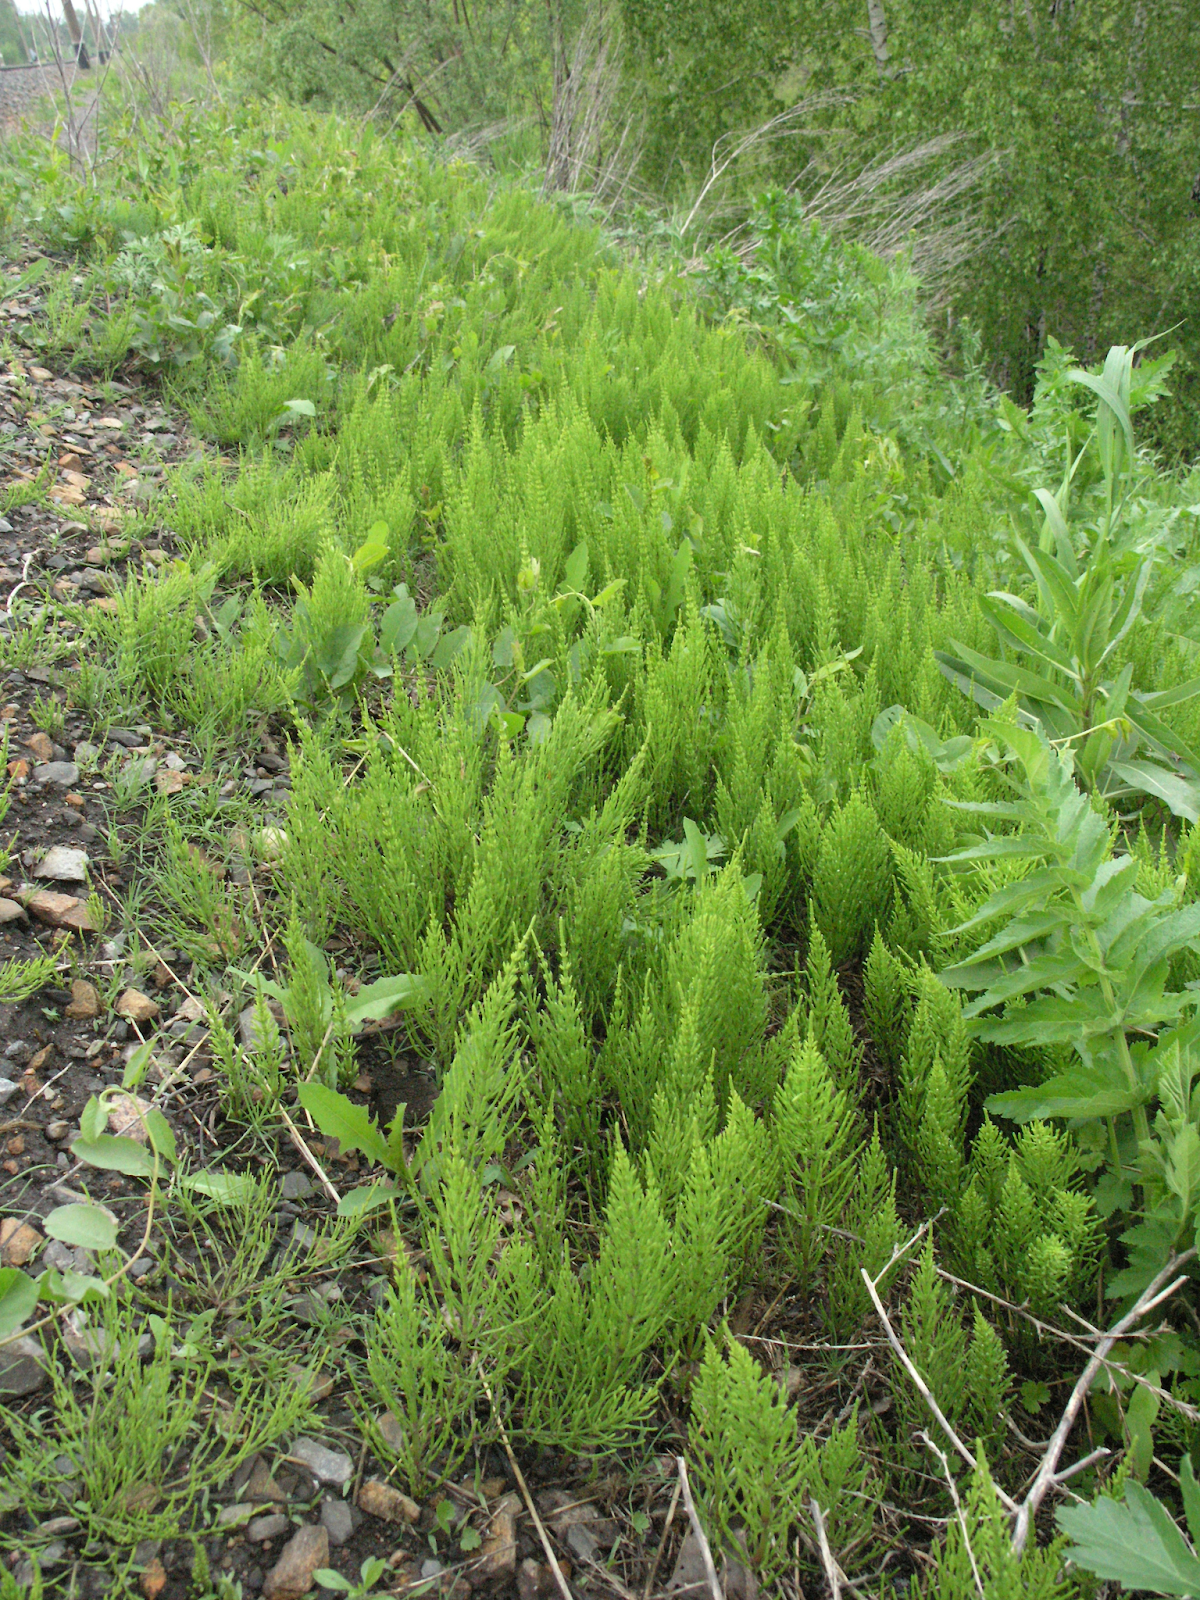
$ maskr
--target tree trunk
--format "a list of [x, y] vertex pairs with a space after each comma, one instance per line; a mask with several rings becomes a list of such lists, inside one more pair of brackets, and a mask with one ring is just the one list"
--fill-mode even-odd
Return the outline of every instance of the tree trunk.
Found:
[[86, 69], [90, 66], [82, 29], [71, 0], [62, 0], [64, 13], [69, 35], [75, 48], [75, 58], [80, 68]]
[[867, 0], [868, 22], [868, 30], [872, 49], [879, 75], [885, 79], [892, 76], [888, 38], [888, 25], [883, 0]]

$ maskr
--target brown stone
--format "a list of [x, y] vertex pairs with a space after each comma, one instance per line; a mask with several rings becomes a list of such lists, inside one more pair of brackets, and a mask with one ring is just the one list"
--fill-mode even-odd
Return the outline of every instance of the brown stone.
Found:
[[145, 1600], [156, 1600], [167, 1582], [167, 1574], [160, 1559], [156, 1556], [147, 1564], [142, 1573], [139, 1585]]
[[136, 1023], [148, 1023], [159, 1017], [160, 1009], [159, 1004], [137, 989], [130, 988], [125, 991], [117, 1002], [115, 1009], [118, 1014]]
[[99, 992], [92, 983], [79, 979], [71, 981], [71, 999], [65, 1010], [65, 1017], [74, 1020], [90, 1020], [99, 1016], [101, 1009]]
[[260, 1502], [286, 1503], [287, 1496], [276, 1482], [269, 1468], [260, 1458], [256, 1461], [245, 1488], [245, 1498], [247, 1502]]
[[303, 1524], [285, 1546], [277, 1562], [266, 1575], [262, 1591], [265, 1600], [299, 1600], [313, 1587], [313, 1575], [316, 1570], [327, 1565], [329, 1558], [329, 1541], [325, 1527]]
[[39, 890], [25, 901], [26, 910], [37, 920], [51, 927], [86, 932], [95, 932], [86, 903], [75, 897], [48, 890]]
[[517, 1494], [506, 1494], [494, 1507], [490, 1523], [482, 1541], [479, 1564], [474, 1575], [485, 1582], [508, 1581], [515, 1575], [517, 1559], [517, 1517], [521, 1503]]
[[26, 748], [30, 750], [39, 762], [51, 762], [54, 758], [54, 749], [52, 741], [45, 732], [39, 731], [24, 743]]
[[25, 1264], [44, 1242], [42, 1235], [32, 1225], [13, 1217], [6, 1217], [0, 1223], [0, 1260], [5, 1266], [18, 1267]]
[[137, 1095], [122, 1092], [109, 1100], [107, 1121], [110, 1132], [115, 1135], [130, 1138], [138, 1142], [146, 1142], [148, 1136], [144, 1121], [145, 1114], [151, 1109], [150, 1104]]
[[0, 898], [0, 925], [26, 919], [26, 913], [18, 902], [5, 898]]
[[415, 1501], [392, 1486], [377, 1478], [367, 1480], [361, 1485], [356, 1502], [362, 1511], [383, 1521], [399, 1525], [414, 1525], [420, 1518], [420, 1508]]

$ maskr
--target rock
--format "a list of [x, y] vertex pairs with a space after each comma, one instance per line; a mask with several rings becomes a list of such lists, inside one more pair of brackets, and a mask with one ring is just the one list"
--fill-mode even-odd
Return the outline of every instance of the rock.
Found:
[[441, 1562], [433, 1558], [428, 1558], [422, 1562], [420, 1573], [422, 1579], [427, 1580], [440, 1576], [444, 1570]]
[[61, 761], [52, 761], [36, 766], [33, 771], [34, 782], [42, 786], [51, 785], [68, 789], [77, 785], [79, 778], [79, 769], [73, 762]]
[[501, 1499], [493, 1510], [492, 1518], [481, 1545], [479, 1564], [476, 1571], [478, 1578], [487, 1582], [511, 1579], [517, 1568], [517, 1538], [516, 1525], [521, 1503], [518, 1495], [508, 1494]]
[[0, 925], [26, 919], [26, 914], [23, 907], [17, 902], [7, 898], [0, 897]]
[[53, 1239], [47, 1243], [42, 1255], [43, 1266], [53, 1270], [63, 1271], [75, 1269], [74, 1251], [67, 1245], [61, 1241]]
[[107, 1122], [110, 1133], [144, 1143], [148, 1136], [144, 1121], [145, 1114], [151, 1109], [150, 1103], [138, 1096], [128, 1093], [119, 1093], [108, 1102]]
[[19, 1397], [33, 1393], [43, 1387], [47, 1380], [45, 1352], [40, 1342], [31, 1336], [23, 1335], [0, 1347], [0, 1394]]
[[246, 1537], [251, 1542], [265, 1542], [275, 1538], [286, 1532], [290, 1526], [289, 1518], [281, 1512], [274, 1512], [253, 1518], [249, 1523], [246, 1530]]
[[595, 1562], [600, 1544], [585, 1522], [574, 1522], [566, 1528], [565, 1541], [575, 1558], [582, 1563]]
[[[699, 1543], [690, 1527], [679, 1552], [668, 1588], [674, 1600], [709, 1600], [711, 1592]], [[757, 1600], [758, 1585], [753, 1573], [745, 1564], [735, 1558], [721, 1555], [714, 1550], [713, 1555], [727, 1600]]]
[[247, 1501], [260, 1502], [286, 1503], [287, 1497], [276, 1482], [265, 1462], [260, 1459], [256, 1461], [245, 1488], [245, 1497]]
[[[249, 1005], [239, 1015], [238, 1021], [239, 1039], [244, 1049], [251, 1051], [261, 1048], [263, 1042], [259, 1037], [255, 1019], [256, 1005]], [[278, 1002], [268, 1001], [268, 1009], [279, 1024], [283, 1022], [283, 1008]]]
[[353, 1507], [343, 1500], [328, 1499], [322, 1504], [320, 1520], [328, 1535], [331, 1545], [339, 1547], [345, 1544], [355, 1532], [355, 1515]]
[[167, 1574], [161, 1560], [156, 1556], [144, 1567], [139, 1582], [140, 1591], [146, 1600], [156, 1600], [167, 1583]]
[[42, 1235], [28, 1223], [13, 1217], [8, 1217], [0, 1221], [0, 1260], [5, 1266], [18, 1267], [25, 1264], [43, 1243]]
[[86, 851], [75, 847], [56, 845], [50, 849], [34, 869], [34, 877], [58, 881], [83, 882], [87, 880], [89, 861]]
[[76, 897], [47, 890], [39, 890], [26, 900], [25, 905], [27, 912], [40, 922], [49, 926], [87, 932], [95, 931], [85, 903]]
[[385, 1411], [376, 1419], [379, 1432], [386, 1446], [398, 1454], [403, 1450], [406, 1436], [404, 1428], [399, 1418], [389, 1411]]
[[314, 1193], [313, 1185], [306, 1174], [301, 1170], [294, 1170], [288, 1172], [283, 1178], [281, 1186], [281, 1194], [284, 1199], [291, 1200], [304, 1200]]
[[160, 1013], [160, 1005], [137, 989], [131, 988], [125, 991], [117, 1002], [115, 1009], [118, 1014], [136, 1023], [147, 1023], [156, 1019]]
[[100, 752], [99, 747], [87, 741], [81, 741], [75, 745], [72, 753], [75, 763], [82, 768], [92, 766], [97, 762]]
[[45, 1137], [52, 1142], [61, 1142], [67, 1138], [71, 1130], [71, 1124], [62, 1119], [54, 1119], [45, 1126]]
[[289, 1460], [304, 1466], [322, 1483], [340, 1488], [350, 1480], [353, 1472], [353, 1462], [349, 1456], [329, 1448], [310, 1438], [302, 1437], [295, 1440], [289, 1453]]
[[262, 1592], [266, 1600], [300, 1600], [313, 1585], [313, 1572], [327, 1564], [329, 1557], [329, 1540], [325, 1527], [302, 1525], [284, 1548], [278, 1560], [265, 1577]]
[[71, 984], [71, 999], [65, 1010], [65, 1016], [72, 1020], [90, 1020], [99, 1016], [101, 1011], [100, 996], [94, 985], [82, 979], [74, 979]]
[[6, 1105], [18, 1091], [19, 1084], [5, 1077], [0, 1077], [0, 1107]]
[[542, 1581], [542, 1568], [536, 1560], [528, 1558], [520, 1563], [517, 1575], [517, 1585], [519, 1600], [536, 1600]]
[[420, 1518], [420, 1507], [410, 1497], [378, 1478], [365, 1480], [358, 1491], [357, 1506], [364, 1512], [383, 1521], [398, 1525], [414, 1525]]
[[39, 731], [25, 742], [25, 747], [30, 750], [38, 762], [43, 763], [53, 762], [54, 756], [53, 742], [45, 732]]

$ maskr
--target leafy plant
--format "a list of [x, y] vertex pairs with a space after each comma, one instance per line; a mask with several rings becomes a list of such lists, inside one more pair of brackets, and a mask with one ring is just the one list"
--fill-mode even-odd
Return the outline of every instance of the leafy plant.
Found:
[[1200, 1560], [1195, 1547], [1200, 1540], [1200, 1491], [1189, 1456], [1181, 1461], [1179, 1480], [1191, 1542], [1184, 1536], [1165, 1505], [1139, 1483], [1126, 1480], [1121, 1500], [1103, 1494], [1092, 1503], [1060, 1508], [1055, 1515], [1059, 1527], [1072, 1542], [1062, 1553], [1078, 1567], [1127, 1588], [1159, 1595], [1186, 1597], [1200, 1593]]
[[[1180, 882], [1151, 901], [1136, 891], [1140, 862], [1114, 851], [1110, 828], [1075, 781], [1073, 760], [1032, 729], [994, 720], [980, 726], [1017, 763], [1017, 776], [1002, 775], [1015, 797], [1003, 802], [958, 803], [963, 812], [1009, 824], [1014, 831], [990, 835], [947, 858], [962, 871], [990, 863], [1030, 869], [990, 894], [957, 932], [1004, 923], [971, 957], [943, 971], [943, 982], [977, 995], [964, 1012], [981, 1040], [1049, 1051], [1071, 1047], [1079, 1062], [1039, 1084], [991, 1096], [987, 1110], [1020, 1122], [1053, 1117], [1070, 1117], [1090, 1134], [1097, 1164], [1108, 1163], [1097, 1195], [1103, 1212], [1138, 1210], [1141, 1219], [1123, 1236], [1133, 1259], [1110, 1287], [1122, 1295], [1143, 1288], [1195, 1222], [1200, 1190], [1200, 1137], [1196, 1131], [1192, 1086], [1199, 1070], [1194, 990], [1170, 987], [1173, 960], [1200, 936], [1200, 902], [1182, 903]], [[1159, 1108], [1152, 1126], [1149, 1108], [1157, 1099]]]
[[[1136, 457], [1130, 409], [1154, 379], [1134, 372], [1134, 357], [1144, 344], [1111, 349], [1100, 376], [1074, 368], [1067, 378], [1094, 391], [1098, 400], [1095, 428], [1071, 463], [1056, 495], [1043, 488], [1034, 491], [1046, 516], [1037, 545], [1014, 534], [1013, 545], [1035, 587], [1036, 603], [1000, 590], [978, 598], [978, 605], [1000, 642], [1001, 657], [988, 657], [957, 641], [936, 656], [947, 677], [988, 711], [1014, 697], [1025, 719], [1070, 753], [1081, 786], [1115, 802], [1133, 795], [1153, 795], [1190, 822], [1200, 821], [1200, 759], [1160, 715], [1200, 694], [1200, 677], [1149, 693], [1133, 687], [1133, 661], [1120, 665], [1120, 647], [1138, 622], [1158, 554], [1138, 547], [1125, 527]], [[1104, 471], [1104, 511], [1085, 539], [1070, 525], [1072, 481], [1085, 455], [1094, 448]]]

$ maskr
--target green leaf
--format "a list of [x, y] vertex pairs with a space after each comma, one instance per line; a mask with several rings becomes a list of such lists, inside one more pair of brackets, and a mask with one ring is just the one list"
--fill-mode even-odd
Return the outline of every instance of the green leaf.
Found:
[[236, 1206], [247, 1204], [256, 1191], [256, 1186], [251, 1176], [225, 1172], [206, 1171], [185, 1176], [181, 1181], [182, 1186], [190, 1191], [214, 1200], [223, 1205]]
[[160, 1157], [175, 1165], [177, 1158], [176, 1142], [175, 1136], [166, 1119], [159, 1109], [152, 1106], [142, 1116], [152, 1147]]
[[1036, 1087], [1029, 1087], [990, 1096], [984, 1104], [987, 1112], [1021, 1123], [1053, 1117], [1102, 1117], [1115, 1116], [1147, 1101], [1149, 1094], [1139, 1092], [1122, 1081], [1118, 1069], [1107, 1075], [1099, 1066], [1088, 1067], [1078, 1065]]
[[345, 1218], [357, 1218], [403, 1197], [402, 1192], [391, 1183], [375, 1183], [360, 1186], [341, 1196], [337, 1209], [337, 1216]]
[[324, 1588], [347, 1593], [353, 1591], [354, 1585], [334, 1569], [319, 1568], [313, 1572], [313, 1579]]
[[562, 587], [578, 593], [583, 591], [587, 581], [589, 562], [589, 551], [586, 541], [581, 541], [572, 552], [564, 564]]
[[472, 630], [469, 625], [463, 625], [439, 639], [429, 658], [432, 666], [438, 670], [444, 670], [471, 644]]
[[515, 352], [516, 346], [511, 344], [499, 347], [493, 354], [487, 363], [486, 370], [490, 372], [496, 372], [502, 370], [508, 363]]
[[1163, 801], [1174, 814], [1194, 824], [1200, 821], [1200, 786], [1156, 763], [1144, 760], [1109, 761], [1108, 769], [1119, 777], [1132, 791], [1151, 795]]
[[321, 1084], [307, 1081], [298, 1087], [298, 1096], [301, 1104], [312, 1117], [324, 1136], [338, 1139], [341, 1151], [359, 1150], [380, 1165], [388, 1166], [388, 1149], [386, 1139], [365, 1108], [354, 1104], [348, 1097]]
[[1200, 1562], [1161, 1502], [1139, 1484], [1127, 1482], [1124, 1502], [1101, 1498], [1093, 1504], [1058, 1509], [1057, 1525], [1074, 1542], [1065, 1552], [1066, 1557], [1085, 1570], [1135, 1590], [1146, 1590], [1162, 1595], [1185, 1597], [1200, 1594]]
[[1043, 1406], [1051, 1400], [1051, 1393], [1046, 1384], [1032, 1379], [1021, 1384], [1019, 1391], [1022, 1405], [1030, 1415], [1036, 1416]]
[[[131, 1092], [136, 1090], [144, 1079], [152, 1060], [153, 1040], [149, 1040], [137, 1048], [129, 1058], [122, 1076], [121, 1085], [123, 1089]], [[81, 1118], [81, 1130], [86, 1138], [93, 1138], [103, 1130], [103, 1125], [91, 1132], [85, 1130]]]
[[116, 1248], [118, 1229], [111, 1215], [97, 1206], [81, 1204], [69, 1204], [55, 1209], [45, 1218], [44, 1227], [47, 1235], [72, 1246], [95, 1250]]
[[379, 647], [386, 654], [400, 654], [410, 643], [416, 634], [419, 620], [416, 605], [403, 584], [397, 590], [398, 597], [388, 608], [384, 615], [379, 632]]
[[152, 1155], [145, 1147], [126, 1137], [103, 1134], [92, 1140], [78, 1139], [71, 1146], [71, 1152], [76, 1160], [98, 1168], [120, 1172], [128, 1176], [149, 1177], [154, 1173], [154, 1161]]
[[35, 1308], [38, 1298], [38, 1287], [35, 1281], [17, 1267], [0, 1268], [0, 1339], [7, 1338], [28, 1318]]
[[107, 1124], [107, 1113], [103, 1103], [97, 1096], [91, 1096], [80, 1116], [80, 1128], [83, 1139], [93, 1140], [104, 1132]]
[[356, 995], [347, 1000], [345, 1010], [347, 1019], [356, 1031], [366, 1020], [379, 1020], [426, 1001], [431, 991], [429, 980], [419, 975], [411, 974], [399, 974], [382, 978], [362, 987]]
[[284, 402], [283, 409], [293, 414], [310, 418], [316, 418], [316, 406], [311, 400], [300, 398]]

